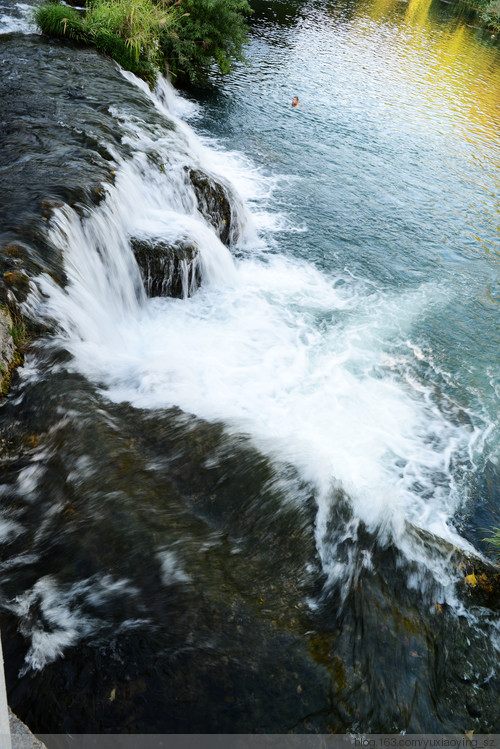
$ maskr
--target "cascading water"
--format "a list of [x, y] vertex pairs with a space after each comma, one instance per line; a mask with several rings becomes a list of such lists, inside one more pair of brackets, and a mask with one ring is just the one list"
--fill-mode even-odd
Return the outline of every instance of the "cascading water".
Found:
[[[127, 96], [100, 106], [88, 141], [101, 157], [95, 168], [111, 174], [100, 190], [98, 205], [69, 200], [55, 206], [42, 231], [44, 241], [63, 262], [64, 282], [48, 268], [34, 274], [24, 312], [51, 330], [34, 345], [6, 413], [12, 417], [17, 402], [31, 436], [16, 437], [22, 446], [1, 490], [14, 509], [6, 508], [2, 533], [11, 544], [2, 563], [15, 571], [1, 595], [14, 643], [11, 670], [19, 705], [26, 699], [25, 682], [34, 676], [45, 691], [73, 688], [80, 678], [84, 693], [99, 695], [80, 719], [72, 709], [57, 713], [58, 730], [95, 731], [372, 731], [489, 729], [500, 724], [487, 686], [499, 682], [492, 665], [500, 644], [493, 597], [474, 598], [462, 580], [471, 563], [490, 573], [488, 563], [456, 521], [468, 511], [494, 430], [489, 403], [457, 396], [453, 373], [427, 338], [415, 333], [423, 317], [437, 319], [457, 299], [457, 289], [437, 275], [406, 287], [381, 283], [330, 260], [326, 266], [299, 252], [306, 223], [273, 205], [273, 193], [293, 177], [268, 175], [239, 153], [221, 148], [216, 140], [196, 133], [185, 121], [197, 121], [201, 111], [162, 80], [154, 94], [128, 73], [123, 75]], [[185, 263], [181, 298], [147, 297], [133, 242], [194, 248], [196, 275]], [[198, 171], [223, 189], [218, 200], [230, 202], [231, 223], [226, 246], [202, 206], [192, 175]], [[56, 730], [36, 707], [29, 707], [40, 730]], [[453, 711], [457, 699], [470, 706], [467, 726]], [[107, 72], [103, 102], [117, 83]], [[69, 88], [69, 96], [85, 100], [89, 91]], [[81, 131], [69, 119], [62, 124], [78, 139]], [[193, 718], [177, 701], [198, 704]], [[250, 694], [268, 695], [257, 698], [246, 714]], [[445, 641], [452, 656], [435, 645]]]
[[[325, 571], [347, 575], [335, 562], [335, 546], [328, 545], [326, 528], [337, 488], [345, 490], [356, 516], [384, 542], [394, 541], [412, 558], [435, 568], [434, 554], [429, 558], [418, 537], [407, 535], [410, 524], [471, 553], [474, 548], [455, 531], [450, 521], [466, 498], [456, 486], [453, 464], [473, 462], [476, 448], [480, 452], [487, 426], [473, 415], [462, 417], [453, 404], [436, 402], [432, 387], [420, 379], [417, 367], [425, 357], [407, 338], [413, 322], [427, 308], [449, 302], [447, 290], [436, 283], [409, 293], [383, 296], [356, 280], [324, 275], [311, 266], [252, 245], [257, 235], [246, 212], [240, 217], [241, 246], [246, 255], [235, 261], [197, 210], [194, 192], [184, 177], [187, 158], [205, 167], [206, 148], [170, 113], [176, 123], [175, 135], [152, 138], [140, 123], [123, 120], [134, 155], [132, 161], [118, 161], [116, 182], [103, 205], [82, 222], [76, 212], [58, 211], [51, 222], [50, 239], [64, 254], [68, 285], [63, 289], [46, 277], [37, 281], [42, 293], [41, 304], [32, 306], [34, 315], [56, 320], [65, 345], [74, 358], [71, 366], [101, 386], [110, 399], [152, 409], [175, 406], [205, 419], [225, 422], [228, 432], [250, 434], [259, 450], [296, 467], [316, 488], [318, 505], [317, 536]], [[199, 248], [202, 286], [193, 300], [146, 299], [128, 239], [135, 236], [191, 241]], [[162, 110], [162, 101], [175, 101], [175, 94], [163, 80], [155, 104]], [[161, 170], [147, 160], [152, 152], [160, 158]]]

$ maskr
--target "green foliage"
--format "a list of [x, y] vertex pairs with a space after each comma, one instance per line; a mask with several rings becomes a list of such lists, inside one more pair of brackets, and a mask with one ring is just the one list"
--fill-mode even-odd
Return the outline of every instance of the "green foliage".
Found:
[[214, 61], [221, 73], [227, 73], [231, 69], [232, 63], [243, 59], [242, 50], [246, 38], [247, 30], [245, 16], [252, 12], [247, 0], [181, 0], [173, 7], [178, 7], [175, 23], [165, 27], [162, 34], [161, 43], [165, 60], [170, 71], [175, 77], [180, 73], [186, 75], [192, 80], [204, 79]]
[[500, 0], [464, 0], [467, 5], [478, 14], [480, 21], [486, 26], [492, 30], [496, 31], [500, 31]]
[[124, 69], [129, 70], [145, 80], [152, 86], [155, 82], [158, 72], [157, 67], [150, 62], [142, 59], [136, 59], [133, 54], [133, 50], [127, 45], [126, 41], [119, 36], [103, 29], [97, 29], [87, 36], [87, 43], [92, 45], [100, 52], [107, 55], [118, 62]]
[[137, 61], [141, 59], [153, 64], [161, 62], [161, 55], [159, 47], [160, 32], [163, 26], [168, 24], [175, 11], [163, 2], [153, 2], [153, 0], [92, 0], [88, 6], [85, 22], [86, 29], [91, 36], [98, 36], [104, 33], [115, 35], [124, 41], [132, 57]]
[[500, 31], [500, 0], [495, 0], [489, 3], [486, 8], [481, 14], [481, 19], [487, 26], [496, 31]]
[[18, 349], [22, 349], [26, 342], [26, 327], [24, 321], [20, 320], [13, 323], [12, 327], [10, 329], [10, 333], [12, 337], [14, 344]]
[[153, 84], [159, 70], [167, 70], [175, 77], [179, 76], [198, 81], [204, 78], [214, 63], [223, 74], [229, 71], [233, 62], [243, 59], [242, 50], [246, 37], [245, 16], [252, 12], [247, 0], [148, 0], [87, 0], [87, 11], [84, 19], [73, 9], [55, 2], [48, 2], [38, 7], [35, 13], [35, 21], [41, 30], [48, 35], [68, 38], [94, 46], [117, 61], [126, 69], [131, 70]]
[[76, 10], [70, 7], [64, 6], [57, 3], [49, 2], [36, 8], [34, 15], [35, 22], [44, 33], [51, 36], [60, 37], [64, 37], [75, 40], [80, 40], [84, 36], [82, 19]]
[[500, 558], [500, 528], [494, 528], [493, 531], [494, 535], [490, 538], [486, 538], [483, 540], [490, 543], [493, 547], [492, 551]]

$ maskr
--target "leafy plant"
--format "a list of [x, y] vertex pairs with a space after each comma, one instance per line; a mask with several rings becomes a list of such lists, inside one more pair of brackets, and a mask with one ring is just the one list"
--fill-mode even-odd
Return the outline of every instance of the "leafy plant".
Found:
[[176, 3], [177, 13], [174, 23], [166, 26], [160, 38], [165, 60], [170, 71], [176, 76], [180, 74], [192, 80], [199, 80], [205, 78], [213, 62], [223, 74], [229, 72], [234, 62], [243, 60], [242, 49], [247, 36], [246, 16], [252, 12], [247, 0], [180, 0]]
[[87, 0], [87, 13], [83, 18], [73, 9], [55, 2], [49, 2], [39, 6], [34, 15], [35, 21], [42, 31], [48, 35], [69, 38], [94, 46], [120, 63], [123, 67], [136, 73], [152, 84], [160, 70], [169, 71], [175, 77], [179, 76], [198, 81], [204, 78], [214, 63], [223, 74], [229, 71], [233, 62], [243, 59], [242, 50], [246, 35], [245, 17], [251, 10], [247, 0], [148, 0]]
[[494, 0], [494, 2], [490, 2], [487, 6], [485, 10], [481, 14], [481, 20], [488, 26], [493, 30], [500, 31], [500, 0]]

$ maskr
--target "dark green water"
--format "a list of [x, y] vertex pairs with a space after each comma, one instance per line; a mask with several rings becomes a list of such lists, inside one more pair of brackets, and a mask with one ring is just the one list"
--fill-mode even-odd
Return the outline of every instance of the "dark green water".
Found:
[[[31, 349], [2, 411], [2, 537], [1, 624], [10, 705], [39, 733], [435, 732], [500, 732], [498, 595], [486, 585], [467, 588], [460, 563], [469, 558], [492, 580], [495, 572], [476, 556], [487, 551], [483, 538], [499, 521], [498, 387], [500, 55], [494, 39], [473, 27], [446, 3], [271, 3], [255, 13], [245, 68], [188, 96], [190, 107], [163, 85], [156, 100], [97, 55], [19, 32], [0, 36], [4, 64], [1, 172], [6, 185], [1, 216], [2, 261], [7, 271], [19, 260], [36, 286], [26, 310], [46, 331]], [[140, 235], [194, 237], [204, 256], [202, 289], [189, 300], [145, 299], [128, 243]], [[229, 254], [196, 214], [183, 169], [200, 166], [227, 179], [240, 196], [241, 237]], [[7, 29], [27, 31], [21, 6], [5, 7]], [[39, 202], [47, 197], [66, 204], [55, 216]], [[13, 243], [23, 248], [17, 260], [4, 249]], [[175, 118], [187, 116], [198, 137]]]

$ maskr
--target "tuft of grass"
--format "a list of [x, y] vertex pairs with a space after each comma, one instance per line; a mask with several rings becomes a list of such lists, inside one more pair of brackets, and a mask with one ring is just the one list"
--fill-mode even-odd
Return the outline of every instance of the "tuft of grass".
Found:
[[26, 327], [25, 322], [21, 320], [13, 323], [12, 327], [9, 330], [13, 340], [14, 344], [17, 349], [22, 350], [26, 344], [27, 336]]
[[131, 54], [130, 49], [127, 45], [124, 39], [104, 29], [94, 31], [88, 42], [100, 52], [110, 57], [120, 64], [123, 68], [132, 72], [147, 81], [150, 86], [154, 85], [158, 74], [158, 70], [156, 66], [150, 62], [140, 59], [136, 59]]
[[37, 7], [34, 14], [34, 20], [43, 33], [51, 36], [76, 40], [84, 40], [83, 22], [82, 18], [75, 9], [53, 2], [49, 2]]
[[142, 60], [157, 65], [161, 63], [161, 55], [159, 41], [162, 28], [166, 25], [171, 25], [176, 11], [163, 0], [156, 2], [152, 0], [90, 0], [86, 14], [85, 25], [87, 32], [94, 37], [103, 33], [113, 35], [123, 40], [131, 56], [137, 61]]
[[489, 543], [493, 546], [492, 552], [500, 558], [500, 528], [493, 528], [493, 537], [482, 539]]
[[[152, 0], [110, 0], [99, 0], [88, 7], [86, 15], [82, 16], [74, 9], [53, 1], [47, 2], [37, 8], [34, 14], [34, 21], [43, 33], [54, 37], [70, 39], [93, 47], [115, 60], [124, 68], [133, 72], [144, 79], [152, 86], [155, 82], [158, 70], [151, 50], [143, 53], [143, 44], [147, 43], [148, 31], [141, 27], [144, 22], [145, 12], [135, 14], [131, 9], [133, 3], [139, 2], [153, 6]], [[156, 49], [150, 35], [149, 42]]]

